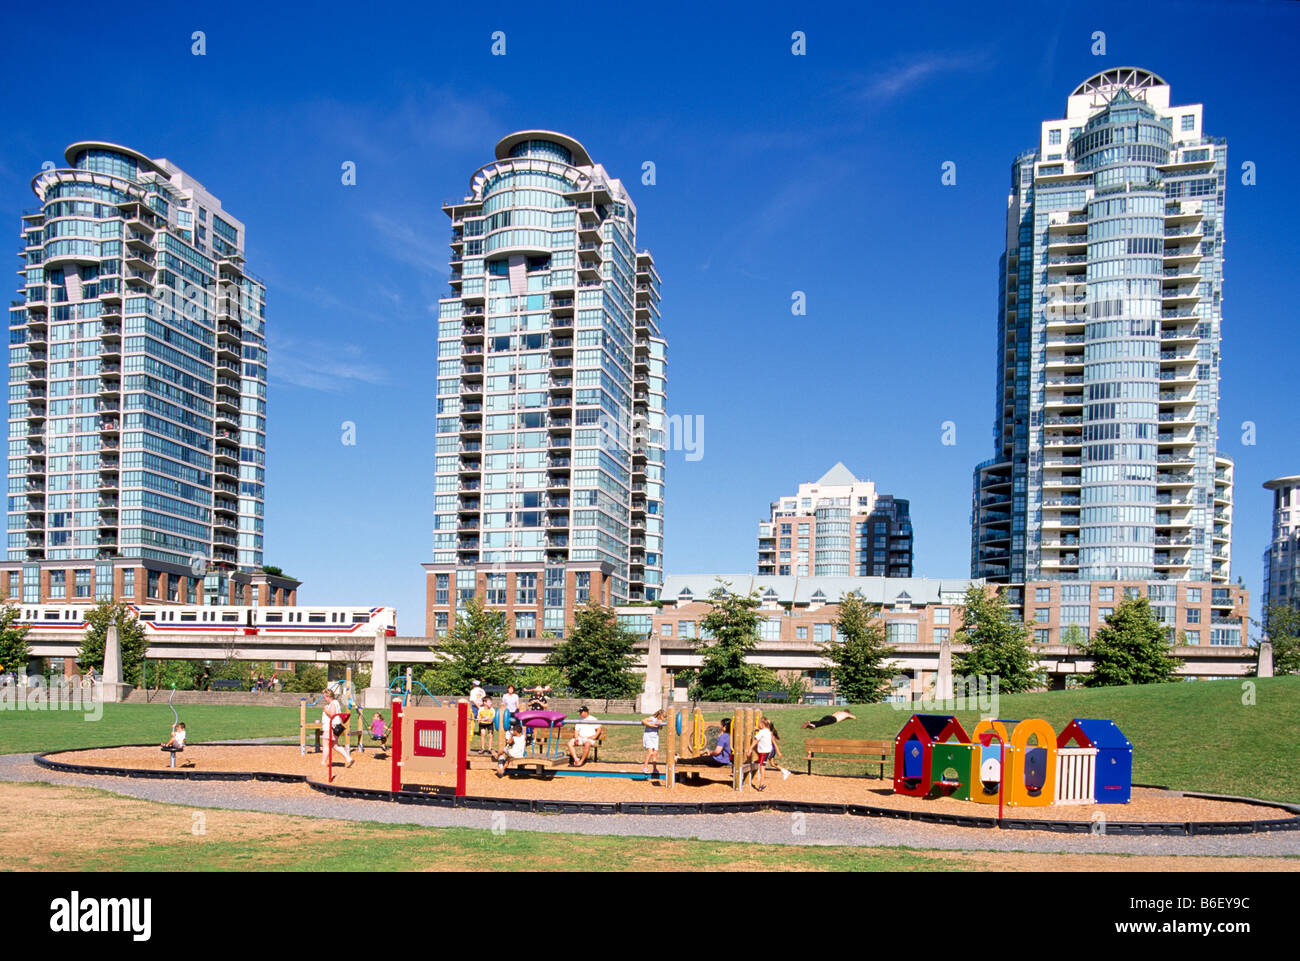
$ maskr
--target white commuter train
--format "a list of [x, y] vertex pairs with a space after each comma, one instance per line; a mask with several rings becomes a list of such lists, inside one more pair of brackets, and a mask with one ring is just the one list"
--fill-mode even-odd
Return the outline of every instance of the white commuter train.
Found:
[[[319, 633], [373, 635], [375, 626], [382, 626], [386, 636], [396, 636], [396, 610], [390, 607], [231, 606], [137, 605], [128, 605], [148, 632], [192, 632], [234, 636]], [[20, 604], [18, 623], [35, 631], [84, 632], [87, 626], [85, 615], [94, 605], [60, 604], [41, 605]]]

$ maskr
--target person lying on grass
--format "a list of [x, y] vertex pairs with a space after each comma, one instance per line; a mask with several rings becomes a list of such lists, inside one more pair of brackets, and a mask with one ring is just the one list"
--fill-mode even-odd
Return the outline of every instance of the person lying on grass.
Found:
[[850, 719], [856, 720], [856, 717], [846, 710], [839, 710], [814, 721], [806, 722], [802, 727], [807, 729], [834, 724]]

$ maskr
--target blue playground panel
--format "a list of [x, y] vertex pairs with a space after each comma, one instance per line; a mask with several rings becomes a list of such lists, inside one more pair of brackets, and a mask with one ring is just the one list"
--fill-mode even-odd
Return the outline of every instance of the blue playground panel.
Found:
[[1076, 719], [1072, 720], [1097, 750], [1095, 785], [1095, 799], [1098, 804], [1129, 803], [1131, 798], [1133, 746], [1114, 722], [1108, 719]]

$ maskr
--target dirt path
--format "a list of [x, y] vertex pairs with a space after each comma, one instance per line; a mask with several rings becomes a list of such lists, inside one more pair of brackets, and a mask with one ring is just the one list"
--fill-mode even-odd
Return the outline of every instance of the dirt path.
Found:
[[[354, 821], [246, 811], [227, 811], [160, 803], [116, 795], [95, 789], [59, 785], [0, 782], [0, 805], [5, 810], [24, 812], [20, 818], [0, 822], [0, 863], [15, 869], [77, 869], [79, 865], [134, 853], [148, 847], [210, 841], [256, 843], [263, 868], [291, 861], [302, 851], [317, 843], [332, 844], [365, 834], [371, 827]], [[1300, 860], [1253, 857], [1139, 856], [931, 850], [911, 852], [934, 863], [936, 868], [989, 871], [1300, 871]], [[680, 864], [694, 842], [659, 838], [637, 838], [638, 869]], [[464, 866], [449, 850], [445, 859], [437, 858], [438, 833], [411, 828], [412, 836], [431, 846], [436, 865], [454, 870]], [[736, 858], [722, 869], [745, 870], [746, 848], [736, 847]]]

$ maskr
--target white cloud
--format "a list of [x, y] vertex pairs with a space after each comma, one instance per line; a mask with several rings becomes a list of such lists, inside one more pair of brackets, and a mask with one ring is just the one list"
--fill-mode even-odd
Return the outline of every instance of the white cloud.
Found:
[[907, 94], [934, 78], [944, 74], [965, 72], [982, 68], [990, 64], [989, 52], [946, 53], [928, 52], [897, 62], [888, 69], [880, 71], [869, 77], [857, 87], [857, 97], [877, 102], [886, 102]]
[[315, 340], [297, 340], [272, 336], [268, 338], [269, 374], [271, 379], [303, 388], [333, 393], [345, 391], [360, 384], [379, 385], [387, 383], [387, 375], [382, 367], [367, 360], [366, 352], [362, 347], [352, 344], [329, 343]]

